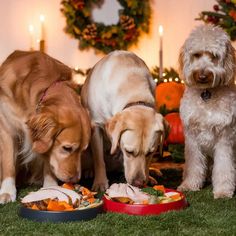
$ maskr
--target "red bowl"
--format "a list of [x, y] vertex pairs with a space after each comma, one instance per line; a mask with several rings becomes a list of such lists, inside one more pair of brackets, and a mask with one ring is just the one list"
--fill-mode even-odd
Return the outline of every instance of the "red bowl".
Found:
[[126, 204], [113, 201], [108, 199], [104, 196], [103, 199], [104, 203], [103, 207], [105, 212], [114, 212], [127, 214], [132, 215], [157, 215], [164, 212], [175, 210], [180, 210], [185, 208], [189, 205], [183, 193], [180, 192], [172, 189], [166, 189], [166, 192], [175, 192], [180, 193], [181, 197], [181, 199], [177, 201], [168, 203], [154, 204], [145, 205], [143, 204]]

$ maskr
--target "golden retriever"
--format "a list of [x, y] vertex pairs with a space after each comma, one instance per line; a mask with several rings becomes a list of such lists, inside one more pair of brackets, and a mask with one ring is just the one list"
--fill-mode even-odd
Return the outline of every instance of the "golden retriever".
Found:
[[[44, 177], [43, 186], [56, 185], [58, 179], [65, 182], [75, 182], [79, 180], [81, 173], [80, 154], [88, 145], [91, 133], [90, 121], [87, 111], [81, 105], [80, 99], [74, 89], [71, 81], [71, 69], [58, 61], [43, 53], [39, 52], [31, 52], [15, 51], [6, 60], [0, 68], [0, 155], [1, 167], [0, 171], [1, 175], [0, 203], [15, 201], [16, 197], [15, 176], [16, 178], [16, 163], [21, 162], [21, 164], [31, 164], [34, 160], [39, 166], [40, 160], [44, 162]], [[37, 171], [41, 171], [38, 165]]]
[[117, 150], [121, 149], [123, 156], [123, 162], [125, 177], [128, 183], [137, 186], [142, 186], [147, 182], [149, 175], [148, 170], [148, 166], [154, 153], [163, 140], [164, 135], [168, 125], [165, 121], [162, 115], [156, 112], [155, 107], [154, 90], [155, 84], [147, 67], [143, 61], [133, 53], [125, 51], [114, 51], [107, 55], [97, 63], [91, 71], [82, 88], [81, 96], [82, 102], [89, 110], [94, 128], [92, 134], [91, 141], [91, 145], [94, 162], [94, 172], [95, 176], [93, 186], [93, 190], [105, 190], [108, 186], [108, 180], [106, 174], [106, 169], [104, 160], [103, 133], [103, 127], [111, 141], [111, 154], [114, 154]]

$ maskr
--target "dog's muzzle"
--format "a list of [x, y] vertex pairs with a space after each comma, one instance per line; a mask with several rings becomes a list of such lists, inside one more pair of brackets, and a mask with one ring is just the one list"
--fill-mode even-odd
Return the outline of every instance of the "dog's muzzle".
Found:
[[214, 76], [212, 72], [207, 70], [197, 70], [193, 72], [193, 77], [194, 81], [198, 84], [212, 84], [214, 79]]

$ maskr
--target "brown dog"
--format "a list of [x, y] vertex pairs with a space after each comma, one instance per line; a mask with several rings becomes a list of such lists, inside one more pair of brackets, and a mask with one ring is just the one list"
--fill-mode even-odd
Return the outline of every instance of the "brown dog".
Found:
[[147, 182], [149, 176], [148, 167], [150, 161], [158, 146], [162, 143], [167, 124], [161, 115], [156, 112], [155, 107], [154, 90], [155, 84], [147, 67], [143, 61], [133, 53], [125, 51], [114, 51], [106, 56], [95, 65], [88, 77], [82, 89], [82, 101], [89, 109], [94, 127], [94, 131], [92, 135], [91, 144], [94, 160], [95, 172], [95, 177], [93, 185], [93, 189], [98, 189], [105, 190], [108, 186], [104, 158], [103, 127], [111, 141], [111, 155], [120, 149], [122, 151], [125, 176], [127, 182], [136, 186], [141, 186]]
[[72, 87], [71, 76], [71, 69], [45, 54], [38, 52], [26, 52], [16, 51], [7, 58], [0, 68], [0, 141], [1, 179], [0, 203], [5, 203], [16, 199], [15, 177], [16, 173], [16, 164], [21, 156], [20, 162], [26, 164], [36, 160], [44, 160], [44, 186], [54, 185], [57, 184], [56, 179], [67, 182], [74, 182], [79, 180], [81, 172], [80, 157], [81, 152], [86, 148], [89, 142], [91, 132], [89, 118], [86, 110], [82, 107], [78, 96]]

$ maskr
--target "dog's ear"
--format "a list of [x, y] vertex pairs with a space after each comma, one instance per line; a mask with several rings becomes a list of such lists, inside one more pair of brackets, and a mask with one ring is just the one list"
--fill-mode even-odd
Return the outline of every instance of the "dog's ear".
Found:
[[224, 63], [224, 67], [226, 72], [226, 78], [229, 80], [224, 82], [228, 83], [230, 81], [234, 82], [235, 74], [236, 67], [235, 66], [236, 61], [235, 54], [235, 50], [230, 41], [229, 40], [226, 44], [226, 55], [223, 62]]
[[161, 133], [160, 138], [159, 151], [161, 155], [163, 151], [163, 147], [165, 139], [168, 137], [170, 130], [170, 126], [168, 122], [161, 114], [157, 113], [156, 112], [155, 119], [156, 123], [155, 127], [155, 131]]
[[92, 124], [91, 124], [89, 116], [89, 113], [87, 109], [83, 109], [85, 110], [81, 110], [81, 118], [82, 134], [83, 135], [82, 140], [81, 149], [84, 150], [87, 148], [91, 137]]
[[105, 125], [105, 128], [107, 133], [111, 140], [112, 145], [110, 154], [114, 154], [119, 144], [120, 139], [121, 135], [126, 129], [127, 128], [126, 123], [122, 117], [120, 113], [118, 113], [109, 120], [108, 121]]
[[31, 117], [26, 123], [28, 126], [30, 131], [31, 137], [33, 144], [32, 148], [34, 152], [41, 153], [46, 153], [51, 147], [53, 143], [54, 136], [58, 133], [59, 127], [59, 125], [54, 118], [46, 114], [36, 114]]
[[178, 69], [180, 78], [183, 78], [183, 73], [184, 59], [184, 47], [182, 46], [179, 53], [178, 64], [179, 64]]

